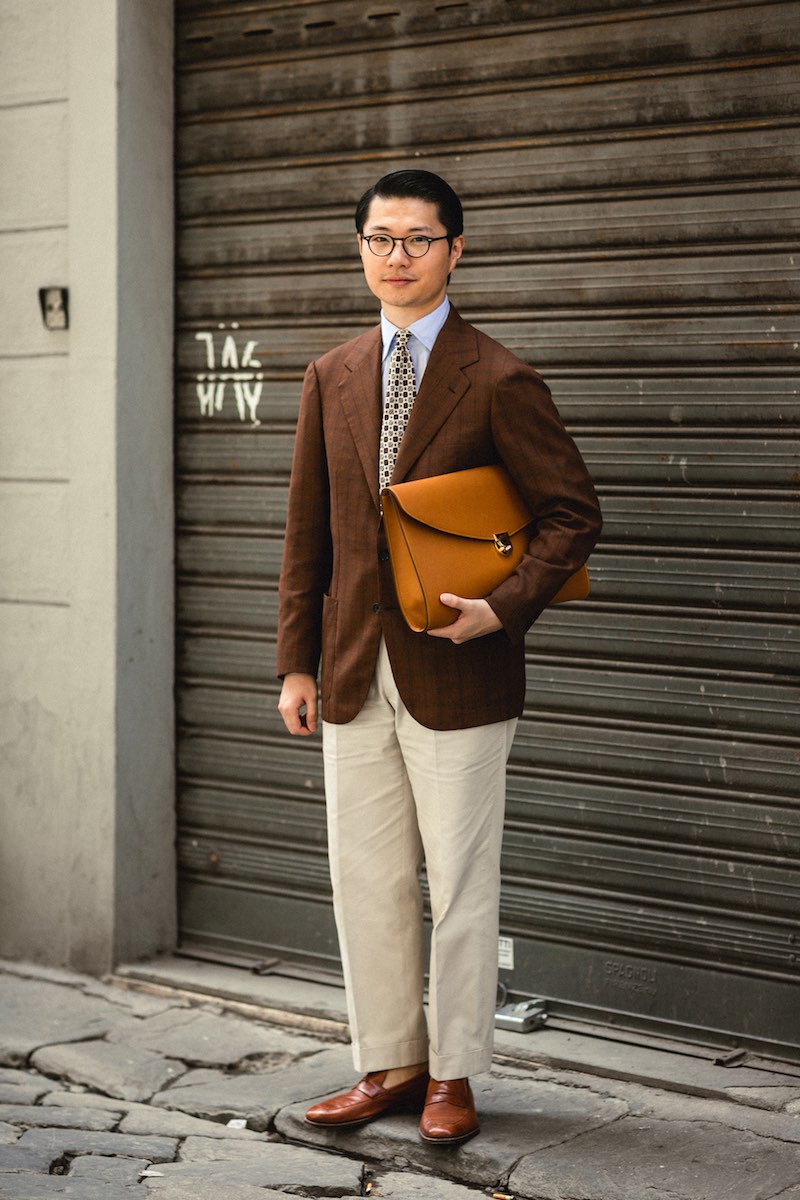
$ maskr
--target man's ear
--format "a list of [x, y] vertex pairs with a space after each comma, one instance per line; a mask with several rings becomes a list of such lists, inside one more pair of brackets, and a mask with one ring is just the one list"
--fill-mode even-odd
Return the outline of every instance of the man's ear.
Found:
[[453, 239], [451, 250], [451, 258], [449, 275], [454, 270], [464, 250], [464, 239], [463, 235], [459, 235]]

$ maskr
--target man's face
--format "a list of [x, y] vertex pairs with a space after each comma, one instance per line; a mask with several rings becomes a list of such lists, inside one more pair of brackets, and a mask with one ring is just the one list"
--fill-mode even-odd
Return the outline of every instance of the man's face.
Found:
[[[359, 233], [358, 242], [367, 284], [378, 299], [389, 320], [400, 327], [406, 327], [439, 306], [445, 295], [448, 276], [456, 266], [463, 249], [463, 236], [455, 237], [451, 249], [447, 240], [433, 242], [424, 256], [419, 258], [409, 256], [401, 244], [396, 242], [390, 255], [386, 257], [375, 256]], [[441, 238], [446, 232], [434, 203], [412, 198], [386, 198], [375, 196], [371, 201], [363, 231], [365, 236], [381, 233], [398, 238], [418, 233], [433, 238]]]

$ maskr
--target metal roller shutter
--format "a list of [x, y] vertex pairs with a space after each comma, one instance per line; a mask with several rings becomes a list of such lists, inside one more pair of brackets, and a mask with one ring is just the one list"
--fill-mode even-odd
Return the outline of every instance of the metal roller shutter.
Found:
[[449, 0], [442, 2], [178, 2], [178, 345], [180, 857], [183, 940], [192, 949], [337, 966], [329, 897], [319, 750], [281, 733], [273, 675], [277, 577], [296, 406], [305, 363], [376, 320], [354, 249], [351, 213], [357, 196], [383, 172], [414, 162], [444, 174], [466, 199], [468, 248], [451, 293], [462, 313], [542, 370], [599, 486], [607, 523], [593, 561], [593, 598], [544, 615], [528, 638], [529, 692], [510, 771], [502, 929], [514, 942], [514, 967], [502, 972], [511, 991], [548, 996], [555, 1010], [680, 1032], [708, 1031], [790, 1051], [800, 1045], [799, 885], [798, 570], [798, 75], [800, 32], [796, 3]]

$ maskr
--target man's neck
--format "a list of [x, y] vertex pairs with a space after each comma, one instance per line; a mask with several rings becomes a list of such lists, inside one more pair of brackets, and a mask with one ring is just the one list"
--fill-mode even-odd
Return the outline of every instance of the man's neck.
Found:
[[438, 304], [427, 308], [422, 308], [413, 312], [407, 308], [400, 308], [381, 306], [380, 315], [384, 320], [397, 329], [409, 329], [413, 325], [441, 310], [441, 325], [444, 323], [451, 309], [450, 301], [445, 294]]
[[381, 310], [384, 316], [394, 325], [398, 328], [407, 328], [416, 322], [436, 311], [446, 299], [444, 294], [435, 303], [427, 307], [416, 309], [384, 305]]

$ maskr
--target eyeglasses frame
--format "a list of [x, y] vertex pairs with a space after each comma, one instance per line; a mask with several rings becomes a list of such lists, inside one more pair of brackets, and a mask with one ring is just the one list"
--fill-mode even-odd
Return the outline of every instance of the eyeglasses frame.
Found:
[[[452, 240], [449, 234], [432, 237], [420, 234], [412, 234], [402, 238], [395, 237], [382, 233], [370, 235], [362, 235], [362, 239], [375, 257], [390, 258], [398, 241], [403, 247], [404, 252], [411, 258], [421, 258], [426, 256], [432, 243], [441, 240], [447, 240], [452, 247]], [[405, 241], [411, 238], [423, 238], [427, 243], [427, 247], [423, 254], [413, 255], [405, 248]], [[392, 241], [392, 248], [383, 256], [371, 247], [371, 240], [376, 237], [385, 238]]]

